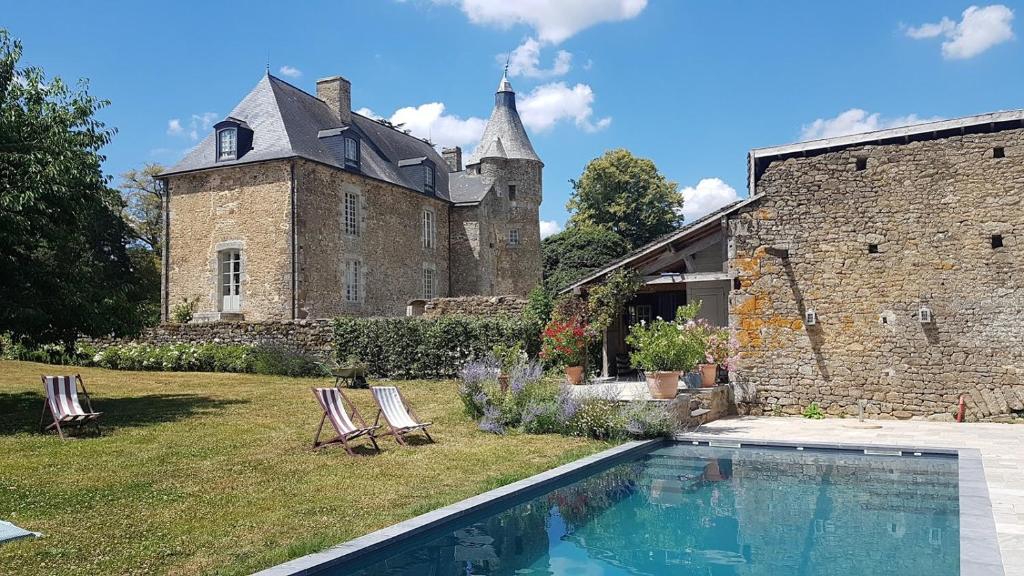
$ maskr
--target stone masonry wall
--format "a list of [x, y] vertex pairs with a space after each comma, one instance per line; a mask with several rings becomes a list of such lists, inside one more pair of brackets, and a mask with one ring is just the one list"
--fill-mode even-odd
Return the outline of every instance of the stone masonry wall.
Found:
[[185, 298], [199, 298], [197, 313], [217, 312], [220, 304], [218, 289], [218, 245], [230, 244], [241, 249], [242, 265], [241, 294], [241, 311], [247, 320], [278, 320], [291, 318], [290, 238], [288, 233], [290, 217], [290, 170], [288, 161], [272, 161], [197, 172], [169, 177], [169, 227], [168, 304], [171, 309]]
[[128, 342], [139, 342], [156, 345], [185, 343], [190, 344], [212, 343], [253, 345], [260, 344], [275, 344], [296, 348], [326, 360], [331, 359], [333, 354], [333, 326], [331, 320], [298, 320], [293, 321], [243, 322], [216, 322], [192, 324], [166, 324], [146, 329], [137, 338], [128, 340], [108, 339], [93, 339], [88, 341], [99, 348], [114, 344], [122, 344]]
[[483, 296], [472, 296], [474, 297], [440, 298], [426, 301], [422, 316], [426, 318], [433, 318], [456, 315], [465, 316], [491, 316], [502, 315], [517, 316], [525, 310], [527, 305], [527, 300], [510, 296], [487, 297]]
[[[404, 316], [408, 300], [423, 298], [423, 266], [434, 267], [436, 282], [435, 296], [448, 295], [448, 205], [443, 200], [311, 162], [299, 160], [297, 164], [298, 214], [300, 279], [299, 284], [300, 317], [327, 318], [342, 315], [371, 316]], [[359, 259], [363, 268], [362, 301], [354, 304], [345, 300], [344, 263], [347, 258]], [[342, 223], [344, 191], [355, 192], [360, 199], [361, 232], [358, 237], [346, 235]], [[424, 248], [422, 241], [423, 212], [426, 208], [432, 210], [435, 217], [434, 248]]]
[[[998, 420], [1024, 408], [1024, 232], [1024, 130], [1019, 129], [892, 145], [871, 145], [771, 163], [761, 177], [756, 190], [767, 195], [730, 220], [730, 266], [740, 285], [730, 296], [730, 325], [737, 330], [742, 352], [741, 367], [734, 375], [740, 401], [751, 401], [754, 413], [780, 411], [794, 415], [816, 401], [830, 414], [856, 414], [858, 400], [867, 400], [866, 414], [879, 418], [952, 417], [960, 395], [965, 395], [969, 419]], [[933, 309], [934, 322], [921, 325], [916, 315], [921, 304]], [[818, 313], [818, 325], [804, 326], [804, 313], [811, 308]], [[1005, 158], [993, 158], [994, 146], [1005, 147]], [[866, 170], [855, 170], [856, 158], [867, 158]], [[1001, 235], [1003, 247], [993, 247], [993, 235]], [[772, 249], [788, 249], [788, 259]]]

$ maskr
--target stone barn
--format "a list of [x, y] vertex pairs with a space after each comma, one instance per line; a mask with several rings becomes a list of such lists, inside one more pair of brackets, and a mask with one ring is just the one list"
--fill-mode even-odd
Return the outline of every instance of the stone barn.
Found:
[[[581, 292], [615, 268], [628, 267], [642, 273], [646, 288], [605, 340], [612, 357], [626, 355], [621, 333], [633, 322], [649, 315], [697, 297], [710, 304], [705, 313], [712, 322], [725, 314], [741, 345], [740, 368], [730, 376], [742, 406], [753, 413], [799, 413], [814, 401], [830, 414], [865, 414], [880, 418], [952, 418], [963, 396], [969, 419], [1001, 419], [1024, 413], [1024, 229], [1024, 109], [754, 150], [749, 153], [749, 197], [632, 253], [571, 288]], [[716, 290], [725, 291], [725, 303], [720, 305]]]

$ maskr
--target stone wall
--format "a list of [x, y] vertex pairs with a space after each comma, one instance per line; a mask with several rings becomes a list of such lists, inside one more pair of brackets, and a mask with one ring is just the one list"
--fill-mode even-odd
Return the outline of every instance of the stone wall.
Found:
[[291, 318], [290, 219], [290, 170], [288, 161], [272, 161], [198, 172], [169, 177], [169, 255], [167, 292], [168, 308], [172, 309], [185, 298], [198, 298], [198, 314], [215, 313], [220, 309], [218, 267], [218, 251], [221, 247], [240, 248], [242, 261], [241, 310], [247, 320], [280, 320]]
[[99, 339], [85, 340], [100, 348], [114, 344], [137, 342], [156, 345], [185, 343], [190, 344], [212, 343], [253, 345], [260, 344], [275, 344], [296, 348], [326, 360], [333, 358], [333, 323], [329, 320], [298, 320], [292, 321], [244, 322], [216, 322], [192, 324], [166, 324], [146, 329], [137, 338], [128, 340], [112, 339]]
[[[1024, 129], [890, 145], [869, 145], [771, 163], [760, 178], [756, 190], [766, 195], [730, 220], [730, 266], [739, 283], [730, 296], [730, 323], [737, 331], [742, 353], [741, 367], [734, 377], [741, 398], [753, 412], [797, 414], [814, 401], [830, 414], [856, 414], [858, 401], [865, 400], [867, 415], [882, 418], [951, 418], [961, 394], [966, 397], [969, 419], [996, 420], [1024, 410], [1024, 256]], [[934, 322], [920, 324], [916, 315], [922, 304], [934, 310]], [[819, 323], [805, 327], [804, 313], [815, 309]], [[1005, 147], [1005, 158], [993, 158], [995, 146]], [[865, 170], [854, 169], [858, 158], [867, 158]], [[1002, 247], [994, 247], [993, 235], [1001, 235]]]
[[[311, 162], [299, 160], [296, 169], [298, 214], [300, 279], [299, 283], [300, 317], [325, 318], [341, 315], [372, 316], [405, 316], [406, 302], [423, 297], [423, 272], [425, 265], [433, 268], [436, 280], [435, 295], [448, 295], [448, 204], [441, 199]], [[344, 263], [347, 258], [361, 261], [364, 279], [361, 286], [362, 300], [354, 303], [345, 301], [345, 276]], [[355, 192], [360, 199], [360, 236], [347, 236], [342, 225], [344, 191]], [[424, 248], [422, 241], [423, 212], [426, 208], [432, 210], [435, 218], [434, 248]]]
[[518, 316], [527, 308], [527, 300], [513, 296], [499, 296], [493, 297], [473, 296], [471, 297], [440, 298], [427, 301], [424, 305], [422, 316], [426, 318], [433, 318], [456, 315], [467, 316], [494, 316], [499, 315]]

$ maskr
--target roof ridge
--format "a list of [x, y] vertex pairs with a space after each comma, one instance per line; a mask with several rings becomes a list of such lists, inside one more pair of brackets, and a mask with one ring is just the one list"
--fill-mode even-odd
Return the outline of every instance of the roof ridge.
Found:
[[391, 130], [401, 135], [428, 145], [434, 148], [435, 144], [412, 134], [398, 129], [392, 125], [385, 124], [379, 121], [384, 117], [374, 118], [354, 111], [350, 111], [352, 115], [360, 117], [373, 122], [378, 125]]

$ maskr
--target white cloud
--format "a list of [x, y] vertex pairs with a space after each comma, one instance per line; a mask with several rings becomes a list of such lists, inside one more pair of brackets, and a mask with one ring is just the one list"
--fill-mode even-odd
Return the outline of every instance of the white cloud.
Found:
[[167, 130], [167, 134], [173, 136], [180, 135], [183, 131], [180, 119], [176, 118], [168, 120]]
[[194, 141], [200, 140], [200, 135], [209, 132], [219, 116], [216, 112], [207, 112], [200, 114], [192, 114], [189, 126], [189, 138]]
[[[463, 118], [445, 113], [445, 104], [438, 102], [432, 102], [413, 107], [404, 107], [395, 111], [387, 120], [396, 125], [401, 125], [400, 129], [407, 130], [415, 136], [428, 139], [439, 146], [474, 146], [478, 143], [486, 124], [486, 120], [474, 117]], [[385, 118], [366, 107], [357, 109], [356, 113], [375, 119]]]
[[540, 220], [540, 235], [541, 239], [557, 234], [563, 230], [562, 226], [556, 220]]
[[874, 131], [896, 127], [935, 121], [943, 119], [939, 117], [922, 118], [914, 114], [892, 118], [886, 118], [877, 113], [869, 113], [861, 109], [854, 108], [844, 111], [833, 118], [825, 119], [820, 118], [815, 120], [810, 124], [802, 126], [801, 140], [813, 140]]
[[[457, 0], [457, 4], [472, 23], [507, 28], [517, 24], [527, 25], [535, 30], [540, 41], [557, 44], [585, 29], [600, 23], [633, 19], [646, 8], [647, 0], [481, 0]], [[434, 0], [439, 3], [451, 3], [451, 0]]]
[[684, 198], [682, 213], [687, 221], [692, 221], [739, 199], [737, 191], [719, 178], [703, 178], [694, 186], [684, 187], [681, 191]]
[[[546, 69], [541, 67], [540, 60], [541, 43], [534, 38], [528, 38], [508, 56], [508, 74], [513, 77], [522, 76], [533, 78], [547, 78], [565, 75], [571, 68], [572, 54], [564, 50], [559, 50], [556, 55], [551, 67]], [[504, 55], [497, 55], [498, 62], [504, 62]]]
[[520, 98], [517, 107], [524, 124], [533, 131], [542, 132], [549, 130], [560, 120], [573, 120], [577, 127], [587, 132], [595, 132], [605, 128], [612, 122], [609, 116], [592, 122], [594, 94], [592, 88], [585, 84], [577, 84], [570, 89], [563, 81], [538, 86]]
[[279, 68], [279, 73], [284, 76], [291, 78], [298, 78], [302, 76], [302, 71], [297, 68], [288, 65], [284, 65]]
[[907, 36], [914, 39], [923, 39], [943, 36], [942, 51], [944, 57], [948, 59], [968, 59], [978, 55], [996, 45], [1013, 39], [1012, 21], [1014, 17], [1013, 11], [1004, 5], [998, 4], [983, 7], [969, 6], [962, 14], [961, 20], [957, 23], [945, 16], [939, 23], [929, 23], [916, 27], [909, 27], [906, 31]]

